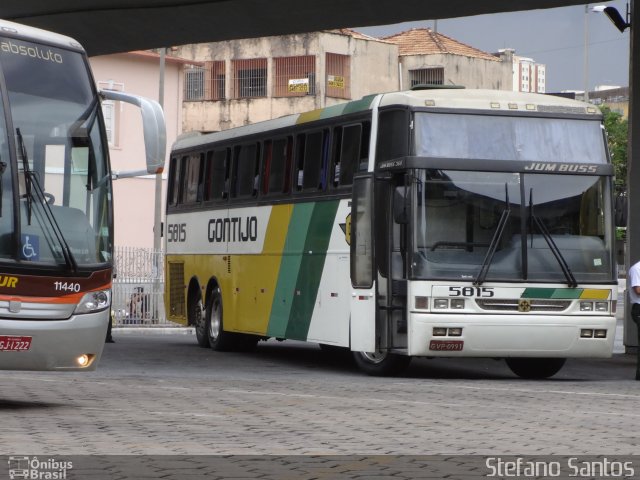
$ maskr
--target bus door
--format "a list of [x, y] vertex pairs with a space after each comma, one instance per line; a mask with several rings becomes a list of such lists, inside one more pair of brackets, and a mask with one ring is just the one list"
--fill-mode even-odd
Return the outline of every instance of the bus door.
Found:
[[375, 260], [374, 255], [373, 227], [374, 209], [374, 179], [373, 174], [365, 174], [354, 177], [351, 217], [350, 248], [350, 272], [352, 288], [351, 297], [351, 320], [350, 335], [351, 351], [373, 352], [378, 351], [376, 325], [377, 312], [376, 303], [376, 285], [374, 271]]
[[375, 246], [376, 250], [378, 290], [378, 326], [380, 349], [407, 349], [407, 261], [408, 229], [410, 214], [410, 194], [405, 182], [405, 175], [388, 179], [379, 179], [376, 185]]

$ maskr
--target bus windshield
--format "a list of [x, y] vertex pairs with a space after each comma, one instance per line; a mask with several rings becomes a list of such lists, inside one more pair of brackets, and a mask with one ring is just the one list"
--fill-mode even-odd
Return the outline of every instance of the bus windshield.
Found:
[[[487, 268], [486, 280], [555, 282], [562, 283], [593, 283], [613, 281], [612, 240], [608, 227], [610, 221], [610, 194], [606, 177], [597, 176], [464, 171], [426, 169], [413, 171], [413, 233], [412, 279], [463, 279], [476, 281], [483, 266]], [[494, 254], [489, 261], [486, 253], [494, 249]], [[568, 267], [569, 274], [565, 271], [562, 262]]]
[[[576, 163], [605, 163], [607, 158], [601, 124], [599, 118], [585, 120], [577, 119], [497, 115], [489, 117], [479, 114], [459, 114], [415, 112], [415, 140], [417, 156], [449, 158], [555, 162]], [[455, 141], [452, 141], [452, 132], [455, 132]]]
[[79, 52], [12, 38], [0, 38], [0, 71], [6, 91], [0, 111], [0, 160], [2, 169], [0, 215], [0, 260], [25, 264], [31, 268], [37, 264], [76, 267], [100, 264], [110, 261], [111, 242], [110, 180], [106, 141], [101, 133], [99, 100], [84, 56]]

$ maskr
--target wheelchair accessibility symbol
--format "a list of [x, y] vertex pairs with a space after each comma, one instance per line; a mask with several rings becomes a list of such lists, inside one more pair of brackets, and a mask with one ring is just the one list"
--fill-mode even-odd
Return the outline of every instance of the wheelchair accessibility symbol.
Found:
[[21, 244], [22, 244], [21, 255], [22, 260], [28, 260], [35, 261], [39, 260], [39, 255], [40, 251], [39, 246], [39, 237], [32, 235], [22, 235]]

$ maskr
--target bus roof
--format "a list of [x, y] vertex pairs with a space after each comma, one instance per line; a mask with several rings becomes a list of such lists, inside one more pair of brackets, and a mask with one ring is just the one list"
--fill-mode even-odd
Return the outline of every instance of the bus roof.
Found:
[[509, 91], [480, 89], [431, 89], [387, 93], [382, 96], [380, 106], [397, 105], [407, 105], [417, 107], [429, 107], [453, 109], [527, 111], [533, 111], [553, 113], [600, 114], [599, 109], [591, 104], [558, 96], [541, 94]]
[[84, 48], [77, 41], [72, 38], [52, 32], [0, 19], [0, 35], [43, 43], [50, 45], [84, 52]]
[[192, 148], [205, 144], [247, 136], [347, 114], [370, 110], [375, 98], [380, 97], [379, 106], [405, 105], [414, 107], [470, 110], [524, 112], [537, 112], [555, 114], [589, 114], [600, 115], [600, 110], [591, 104], [561, 97], [549, 95], [497, 90], [467, 89], [437, 89], [431, 89], [395, 92], [366, 96], [359, 100], [342, 103], [304, 113], [285, 116], [223, 131], [201, 135], [196, 132], [186, 133], [174, 143], [172, 150], [180, 150]]

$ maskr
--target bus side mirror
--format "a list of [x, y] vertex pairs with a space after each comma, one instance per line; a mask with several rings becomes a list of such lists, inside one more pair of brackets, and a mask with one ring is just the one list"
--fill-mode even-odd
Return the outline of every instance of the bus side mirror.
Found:
[[163, 111], [159, 104], [152, 100], [139, 96], [111, 90], [102, 90], [100, 93], [101, 97], [107, 100], [120, 101], [137, 106], [141, 110], [143, 125], [143, 133], [145, 146], [146, 160], [146, 174], [155, 174], [162, 173], [164, 168], [166, 149], [166, 129]]
[[396, 187], [394, 195], [393, 204], [393, 217], [395, 223], [404, 225], [409, 223], [409, 213], [410, 209], [409, 196], [409, 190], [403, 186], [399, 186], [401, 187]]

